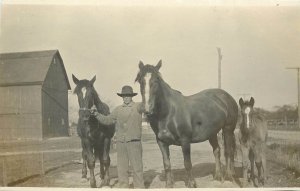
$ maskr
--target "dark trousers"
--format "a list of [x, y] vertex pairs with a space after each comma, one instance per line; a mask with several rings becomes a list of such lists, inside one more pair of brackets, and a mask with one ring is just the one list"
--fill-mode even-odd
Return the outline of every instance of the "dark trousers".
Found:
[[133, 171], [133, 180], [134, 188], [145, 188], [144, 185], [143, 173], [142, 152], [142, 146], [141, 141], [132, 141], [128, 142], [117, 142], [117, 166], [119, 187], [122, 188], [128, 188], [129, 186], [129, 180], [128, 176], [129, 168], [129, 161]]

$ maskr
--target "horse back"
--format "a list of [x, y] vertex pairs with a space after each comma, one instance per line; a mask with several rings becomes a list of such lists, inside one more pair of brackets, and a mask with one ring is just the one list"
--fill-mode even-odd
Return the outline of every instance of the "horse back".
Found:
[[198, 106], [200, 110], [204, 110], [205, 113], [209, 110], [217, 111], [222, 111], [226, 118], [226, 124], [236, 124], [237, 120], [238, 112], [238, 106], [236, 102], [232, 96], [225, 91], [221, 89], [207, 89], [191, 96], [188, 96], [187, 99], [191, 101], [193, 107]]

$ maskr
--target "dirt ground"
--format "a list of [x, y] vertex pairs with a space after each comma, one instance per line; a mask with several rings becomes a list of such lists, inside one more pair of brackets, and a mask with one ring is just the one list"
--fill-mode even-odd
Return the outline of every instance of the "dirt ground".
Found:
[[[193, 173], [197, 183], [197, 186], [201, 188], [229, 188], [240, 187], [238, 178], [236, 183], [233, 183], [226, 181], [222, 183], [218, 181], [213, 180], [213, 175], [215, 163], [214, 162], [214, 158], [211, 147], [207, 141], [203, 143], [192, 144], [192, 151]], [[78, 160], [73, 163], [51, 171], [42, 177], [35, 177], [14, 186], [29, 187], [55, 187], [80, 188], [89, 187], [89, 183], [88, 179], [81, 179], [81, 165]], [[143, 146], [143, 152], [144, 176], [146, 188], [165, 188], [165, 180], [163, 170], [162, 157], [160, 151], [152, 133], [150, 132], [146, 132], [144, 137]], [[284, 168], [283, 166], [268, 160], [268, 178], [265, 187], [300, 187], [300, 179], [297, 174]], [[186, 176], [183, 164], [183, 157], [180, 147], [172, 146], [170, 147], [171, 161], [175, 183], [174, 188], [185, 188], [185, 180]], [[111, 187], [114, 188], [117, 183], [116, 158], [116, 153], [111, 153], [111, 166], [110, 170], [111, 178]], [[236, 165], [236, 171], [238, 176], [241, 176], [241, 169], [240, 164], [237, 160]], [[96, 168], [97, 180], [97, 185], [100, 185], [99, 174], [99, 165], [98, 163]], [[268, 153], [268, 157], [276, 157]], [[132, 178], [129, 179], [132, 183]]]

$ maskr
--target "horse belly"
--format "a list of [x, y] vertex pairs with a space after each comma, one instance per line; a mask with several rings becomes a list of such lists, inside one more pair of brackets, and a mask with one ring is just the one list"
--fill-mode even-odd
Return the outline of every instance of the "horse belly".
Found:
[[209, 139], [212, 135], [217, 134], [217, 132], [221, 129], [219, 128], [210, 128], [205, 126], [199, 127], [195, 128], [193, 133], [192, 140], [191, 142], [194, 143], [203, 142]]
[[193, 124], [192, 142], [202, 142], [207, 140], [218, 133], [224, 126], [226, 118], [224, 114], [222, 113], [216, 116], [217, 115], [210, 115], [206, 113], [198, 113], [198, 115], [195, 115], [193, 120]]

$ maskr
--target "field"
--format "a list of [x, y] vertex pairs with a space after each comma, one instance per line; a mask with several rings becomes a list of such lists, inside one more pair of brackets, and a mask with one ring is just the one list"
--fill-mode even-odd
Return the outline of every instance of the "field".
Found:
[[[81, 187], [89, 187], [89, 183], [87, 179], [81, 179], [80, 149], [73, 149], [74, 153], [71, 159], [67, 156], [61, 155], [61, 159], [69, 160], [69, 162], [47, 171], [46, 175], [33, 177], [25, 181], [16, 183], [10, 186], [41, 187]], [[213, 180], [214, 164], [214, 158], [211, 147], [208, 142], [193, 144], [192, 147], [192, 151], [193, 173], [198, 187], [205, 188], [215, 187], [217, 188], [240, 187], [241, 167], [240, 156], [236, 157], [235, 169], [238, 177], [236, 183], [232, 183], [227, 181], [223, 183]], [[143, 152], [144, 174], [145, 184], [147, 188], [164, 188], [165, 184], [161, 153], [154, 138], [153, 130], [147, 129], [143, 129]], [[268, 152], [268, 179], [265, 187], [300, 187], [300, 180], [299, 175], [295, 169], [288, 168], [281, 160], [276, 160], [279, 158], [277, 148], [273, 150], [272, 145], [280, 143], [281, 139], [278, 139], [279, 134], [275, 131], [270, 131], [270, 140]], [[170, 148], [173, 173], [175, 180], [175, 188], [185, 188], [185, 172], [183, 164], [183, 158], [180, 147], [172, 146]], [[116, 152], [111, 152], [111, 167], [110, 172], [112, 178], [111, 183], [111, 188], [115, 187], [117, 183], [116, 160]], [[97, 177], [97, 183], [99, 186], [99, 166], [98, 164], [96, 169]], [[70, 138], [77, 143], [79, 138]], [[286, 135], [289, 138], [289, 134], [284, 133], [284, 139]]]

